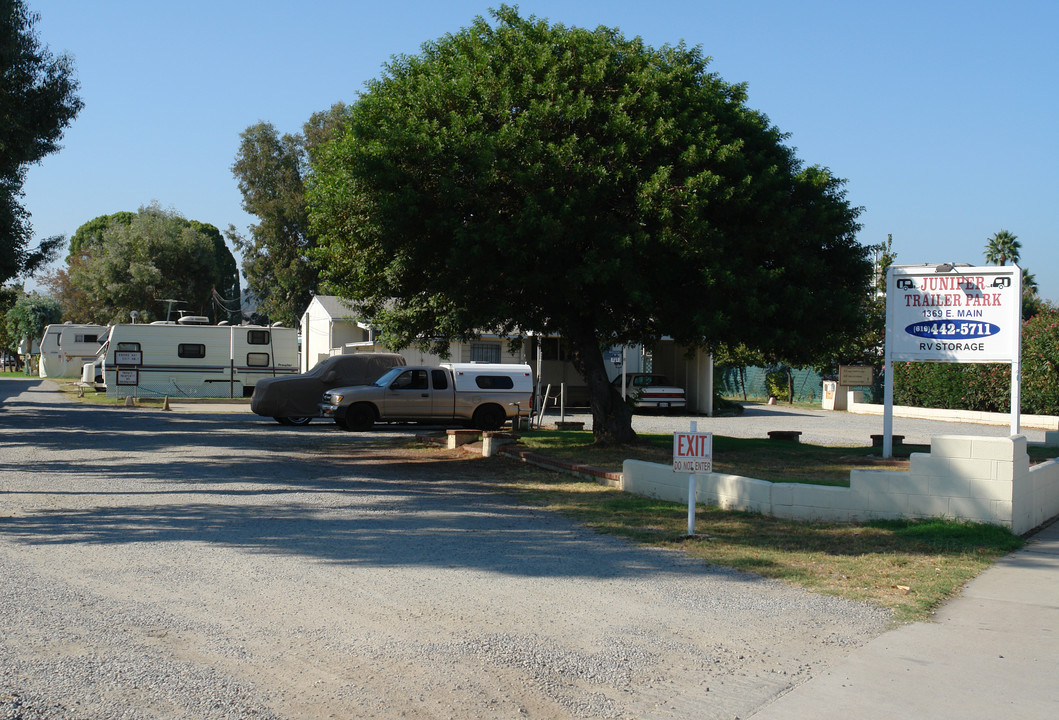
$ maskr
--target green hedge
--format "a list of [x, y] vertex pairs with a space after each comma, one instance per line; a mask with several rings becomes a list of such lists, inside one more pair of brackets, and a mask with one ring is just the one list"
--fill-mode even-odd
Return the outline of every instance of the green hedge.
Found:
[[[894, 401], [896, 405], [995, 412], [1010, 412], [1010, 364], [909, 363], [895, 363], [894, 374]], [[1028, 414], [1059, 415], [1059, 311], [1045, 310], [1023, 324], [1021, 368], [1021, 412]]]

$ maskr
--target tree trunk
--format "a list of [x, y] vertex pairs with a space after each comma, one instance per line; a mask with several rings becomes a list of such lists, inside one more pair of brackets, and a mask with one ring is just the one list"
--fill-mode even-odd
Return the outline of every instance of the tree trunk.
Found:
[[568, 337], [571, 347], [575, 367], [586, 380], [590, 398], [594, 439], [597, 444], [632, 444], [638, 439], [632, 428], [632, 412], [630, 407], [622, 398], [619, 391], [615, 389], [608, 378], [600, 345], [594, 334], [589, 332], [575, 337]]

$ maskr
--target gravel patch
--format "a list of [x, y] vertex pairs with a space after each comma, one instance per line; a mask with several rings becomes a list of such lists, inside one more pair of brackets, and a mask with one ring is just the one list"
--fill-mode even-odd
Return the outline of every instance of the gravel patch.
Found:
[[590, 531], [567, 519], [489, 491], [478, 459], [436, 450], [399, 451], [384, 442], [415, 431], [398, 428], [348, 434], [325, 422], [290, 429], [256, 416], [199, 413], [191, 416], [141, 408], [98, 408], [68, 403], [46, 383], [2, 381], [0, 396], [0, 719], [219, 718], [743, 718], [843, 657], [887, 628], [890, 614], [867, 605], [818, 595]]

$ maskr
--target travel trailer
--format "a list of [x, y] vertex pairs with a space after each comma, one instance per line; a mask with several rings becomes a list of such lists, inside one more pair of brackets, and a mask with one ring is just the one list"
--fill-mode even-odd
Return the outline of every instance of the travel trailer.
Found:
[[297, 330], [279, 326], [229, 325], [207, 325], [207, 319], [189, 315], [176, 323], [118, 324], [111, 328], [107, 341], [93, 365], [85, 367], [82, 380], [104, 386], [108, 397], [251, 397], [257, 380], [294, 374], [299, 370]]
[[108, 327], [95, 324], [82, 324], [67, 323], [47, 325], [40, 346], [40, 359], [38, 371], [40, 377], [81, 377], [84, 363], [93, 361], [106, 339], [109, 331]]

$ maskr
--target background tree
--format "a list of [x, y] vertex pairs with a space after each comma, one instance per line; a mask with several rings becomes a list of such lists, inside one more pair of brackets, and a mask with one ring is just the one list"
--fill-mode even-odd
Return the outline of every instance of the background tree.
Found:
[[[7, 313], [25, 293], [21, 286], [8, 285], [10, 286], [0, 286], [0, 352], [4, 353], [17, 358], [18, 341], [10, 332], [7, 325]], [[18, 360], [19, 366], [22, 361]]]
[[68, 261], [74, 256], [85, 257], [91, 252], [92, 248], [102, 246], [105, 231], [114, 226], [131, 224], [136, 214], [129, 211], [122, 211], [109, 215], [101, 215], [81, 225], [70, 239]]
[[1039, 295], [1039, 287], [1034, 274], [1030, 273], [1026, 268], [1022, 268], [1022, 318], [1023, 322], [1027, 321], [1035, 316], [1045, 308], [1045, 303]]
[[93, 257], [102, 253], [104, 232], [110, 227], [120, 225], [129, 225], [136, 216], [133, 212], [124, 211], [108, 215], [101, 215], [81, 225], [70, 238], [65, 268], [59, 268], [47, 274], [42, 278], [41, 283], [60, 304], [64, 320], [77, 323], [99, 322], [98, 316], [102, 309], [93, 302], [86, 293], [71, 280], [71, 276], [79, 276], [85, 263], [91, 263]]
[[152, 205], [141, 209], [129, 220], [121, 213], [108, 217], [116, 219], [99, 231], [100, 217], [88, 223], [99, 236], [88, 242], [81, 242], [78, 255], [71, 254], [67, 275], [63, 282], [66, 287], [75, 288], [88, 321], [107, 323], [127, 321], [131, 310], [139, 311], [145, 321], [167, 318], [168, 305], [162, 300], [173, 299], [184, 301], [178, 308], [192, 314], [209, 316], [213, 321], [230, 320], [228, 313], [216, 303], [215, 294], [223, 289], [238, 298], [238, 279], [235, 260], [217, 229], [212, 225], [188, 220], [174, 212]]
[[[47, 325], [61, 322], [61, 308], [55, 300], [35, 293], [27, 295], [22, 293], [11, 308], [5, 313], [4, 334], [13, 349], [26, 340], [27, 349], [31, 349], [30, 341], [39, 342]], [[22, 358], [23, 362], [27, 361], [27, 356]]]
[[804, 167], [764, 115], [745, 106], [746, 89], [711, 74], [700, 49], [680, 46], [654, 49], [602, 26], [594, 31], [548, 24], [504, 6], [493, 12], [496, 27], [479, 17], [469, 28], [424, 45], [420, 55], [396, 57], [349, 110], [347, 132], [318, 150], [310, 182], [310, 206], [326, 277], [380, 327], [385, 344], [398, 347], [431, 339], [466, 339], [488, 330], [511, 336], [526, 329], [561, 335], [570, 345], [573, 363], [588, 382], [596, 441], [632, 442], [631, 414], [608, 380], [601, 348], [617, 344], [652, 344], [665, 334], [692, 348], [715, 342], [748, 347], [799, 362], [830, 354], [838, 337], [857, 328], [871, 273], [865, 249], [855, 242], [857, 210], [845, 201], [842, 183], [821, 167]]
[[[245, 238], [230, 226], [227, 235], [243, 255], [243, 273], [249, 289], [259, 301], [259, 310], [273, 319], [295, 326], [318, 287], [318, 273], [309, 256], [316, 241], [310, 231], [306, 207], [304, 178], [308, 168], [308, 143], [306, 136], [286, 134], [281, 136], [272, 124], [262, 122], [248, 128], [241, 135], [241, 144], [232, 170], [242, 194], [244, 210], [258, 218], [259, 222], [250, 226], [250, 238]], [[307, 134], [311, 130], [318, 138], [323, 122], [316, 125], [312, 119], [306, 126]]]
[[327, 111], [315, 113], [303, 127], [303, 134], [280, 134], [270, 123], [258, 123], [241, 134], [241, 145], [232, 169], [243, 197], [243, 208], [260, 220], [250, 227], [250, 238], [243, 237], [231, 225], [226, 234], [243, 255], [243, 274], [251, 291], [260, 303], [259, 314], [295, 326], [318, 287], [320, 276], [311, 256], [317, 240], [309, 228], [305, 194], [305, 179], [311, 170], [311, 159], [316, 149], [344, 130], [348, 108], [339, 102]]
[[987, 263], [1004, 266], [1008, 260], [1017, 265], [1020, 258], [1021, 244], [1015, 235], [1006, 230], [1001, 230], [988, 239], [984, 255]]
[[40, 15], [29, 12], [22, 0], [6, 0], [0, 4], [0, 284], [20, 275], [35, 272], [50, 260], [52, 254], [61, 243], [61, 239], [49, 238], [35, 251], [28, 250], [33, 231], [28, 213], [22, 205], [23, 185], [28, 167], [57, 150], [64, 130], [73, 120], [84, 104], [76, 95], [78, 84], [73, 75], [73, 62], [65, 55], [54, 57], [41, 43], [33, 28]]

